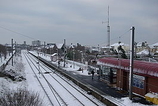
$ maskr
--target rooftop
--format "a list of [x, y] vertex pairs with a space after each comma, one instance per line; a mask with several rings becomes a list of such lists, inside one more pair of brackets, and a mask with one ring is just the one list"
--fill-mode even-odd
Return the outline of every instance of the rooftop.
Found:
[[[154, 63], [143, 61], [134, 60], [134, 64], [133, 71], [135, 73], [141, 74], [145, 76], [151, 76], [158, 77], [158, 63]], [[130, 64], [130, 60], [129, 59], [125, 59], [111, 58], [100, 58], [102, 59], [98, 59], [98, 64], [104, 64], [111, 67], [119, 68], [123, 69], [127, 71], [129, 71], [130, 67], [129, 68]], [[120, 67], [119, 65], [120, 62]]]

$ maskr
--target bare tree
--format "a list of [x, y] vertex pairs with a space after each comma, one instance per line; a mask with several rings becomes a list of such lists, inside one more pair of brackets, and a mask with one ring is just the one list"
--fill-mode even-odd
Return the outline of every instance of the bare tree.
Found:
[[7, 51], [5, 46], [0, 44], [0, 54], [2, 55], [3, 54], [6, 59]]
[[15, 92], [14, 90], [5, 92], [5, 94], [0, 97], [0, 106], [43, 106], [42, 101], [40, 98], [38, 93], [35, 93], [31, 91], [21, 89], [17, 89]]

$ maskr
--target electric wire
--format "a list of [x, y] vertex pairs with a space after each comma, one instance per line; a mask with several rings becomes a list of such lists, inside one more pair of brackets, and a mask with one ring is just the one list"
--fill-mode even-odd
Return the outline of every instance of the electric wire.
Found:
[[28, 38], [31, 39], [36, 40], [36, 39], [27, 35], [20, 33], [16, 31], [11, 30], [11, 29], [0, 26], [0, 28], [5, 29], [6, 30], [17, 34]]
[[[115, 40], [118, 39], [118, 41], [119, 41], [121, 37], [125, 36], [129, 31], [130, 33], [130, 29], [127, 30], [123, 33], [118, 36], [113, 38], [114, 39], [110, 39], [110, 43], [111, 42]], [[107, 43], [104, 42], [99, 45], [105, 45]]]

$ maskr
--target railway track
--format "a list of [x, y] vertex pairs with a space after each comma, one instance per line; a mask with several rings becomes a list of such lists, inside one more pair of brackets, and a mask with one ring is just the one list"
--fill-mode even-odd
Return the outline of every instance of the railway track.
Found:
[[35, 77], [43, 90], [51, 105], [54, 106], [54, 105], [49, 95], [48, 94], [48, 93], [42, 84], [42, 82], [41, 82], [39, 77], [33, 67], [32, 67], [28, 57], [26, 53], [24, 55], [25, 59], [26, 57], [27, 62], [29, 65], [31, 69], [35, 76]]
[[66, 106], [70, 105], [83, 106], [96, 106], [105, 105], [103, 104], [98, 102], [94, 102], [94, 98], [90, 97], [89, 95], [87, 96], [84, 91], [83, 91], [77, 87], [74, 87], [74, 84], [71, 83], [64, 78], [59, 74], [57, 73], [49, 67], [42, 63], [37, 59], [34, 57], [30, 55], [25, 53], [25, 58], [27, 59], [28, 63], [29, 64], [37, 79], [40, 84], [40, 85], [45, 93], [52, 106]]

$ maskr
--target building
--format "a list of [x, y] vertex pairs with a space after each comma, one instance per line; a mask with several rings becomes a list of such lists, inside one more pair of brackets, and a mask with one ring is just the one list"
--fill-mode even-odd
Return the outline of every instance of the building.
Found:
[[35, 47], [39, 47], [41, 45], [41, 41], [37, 40], [33, 41], [32, 42], [32, 46]]
[[[158, 93], [158, 63], [154, 63], [142, 61], [134, 60], [133, 75], [133, 92], [142, 96], [146, 96], [144, 95], [150, 92]], [[116, 87], [119, 89], [127, 91], [129, 90], [129, 72], [130, 66], [129, 68], [130, 62], [130, 60], [128, 59], [109, 58], [100, 58], [102, 59], [98, 59], [98, 63], [97, 63], [100, 67], [100, 75], [102, 76], [105, 74], [109, 76], [110, 76], [111, 73], [111, 78], [110, 78], [112, 82], [110, 83], [110, 82], [109, 78], [108, 80], [110, 84], [115, 84], [115, 88]]]
[[146, 41], [144, 42], [140, 42], [136, 43], [135, 48], [136, 53], [143, 51], [145, 49], [149, 49], [149, 46], [147, 42]]
[[57, 47], [55, 43], [48, 43], [45, 48], [46, 48], [46, 53], [51, 54], [57, 53]]
[[158, 42], [156, 43], [151, 45], [151, 47], [150, 47], [152, 52], [155, 53], [157, 53], [158, 51]]
[[124, 43], [118, 42], [119, 43], [115, 43], [111, 45], [111, 47], [112, 49], [117, 51], [118, 52], [119, 52], [118, 49], [119, 46], [123, 46], [121, 47], [126, 51], [124, 52], [128, 52], [130, 48], [129, 49], [129, 45]]

